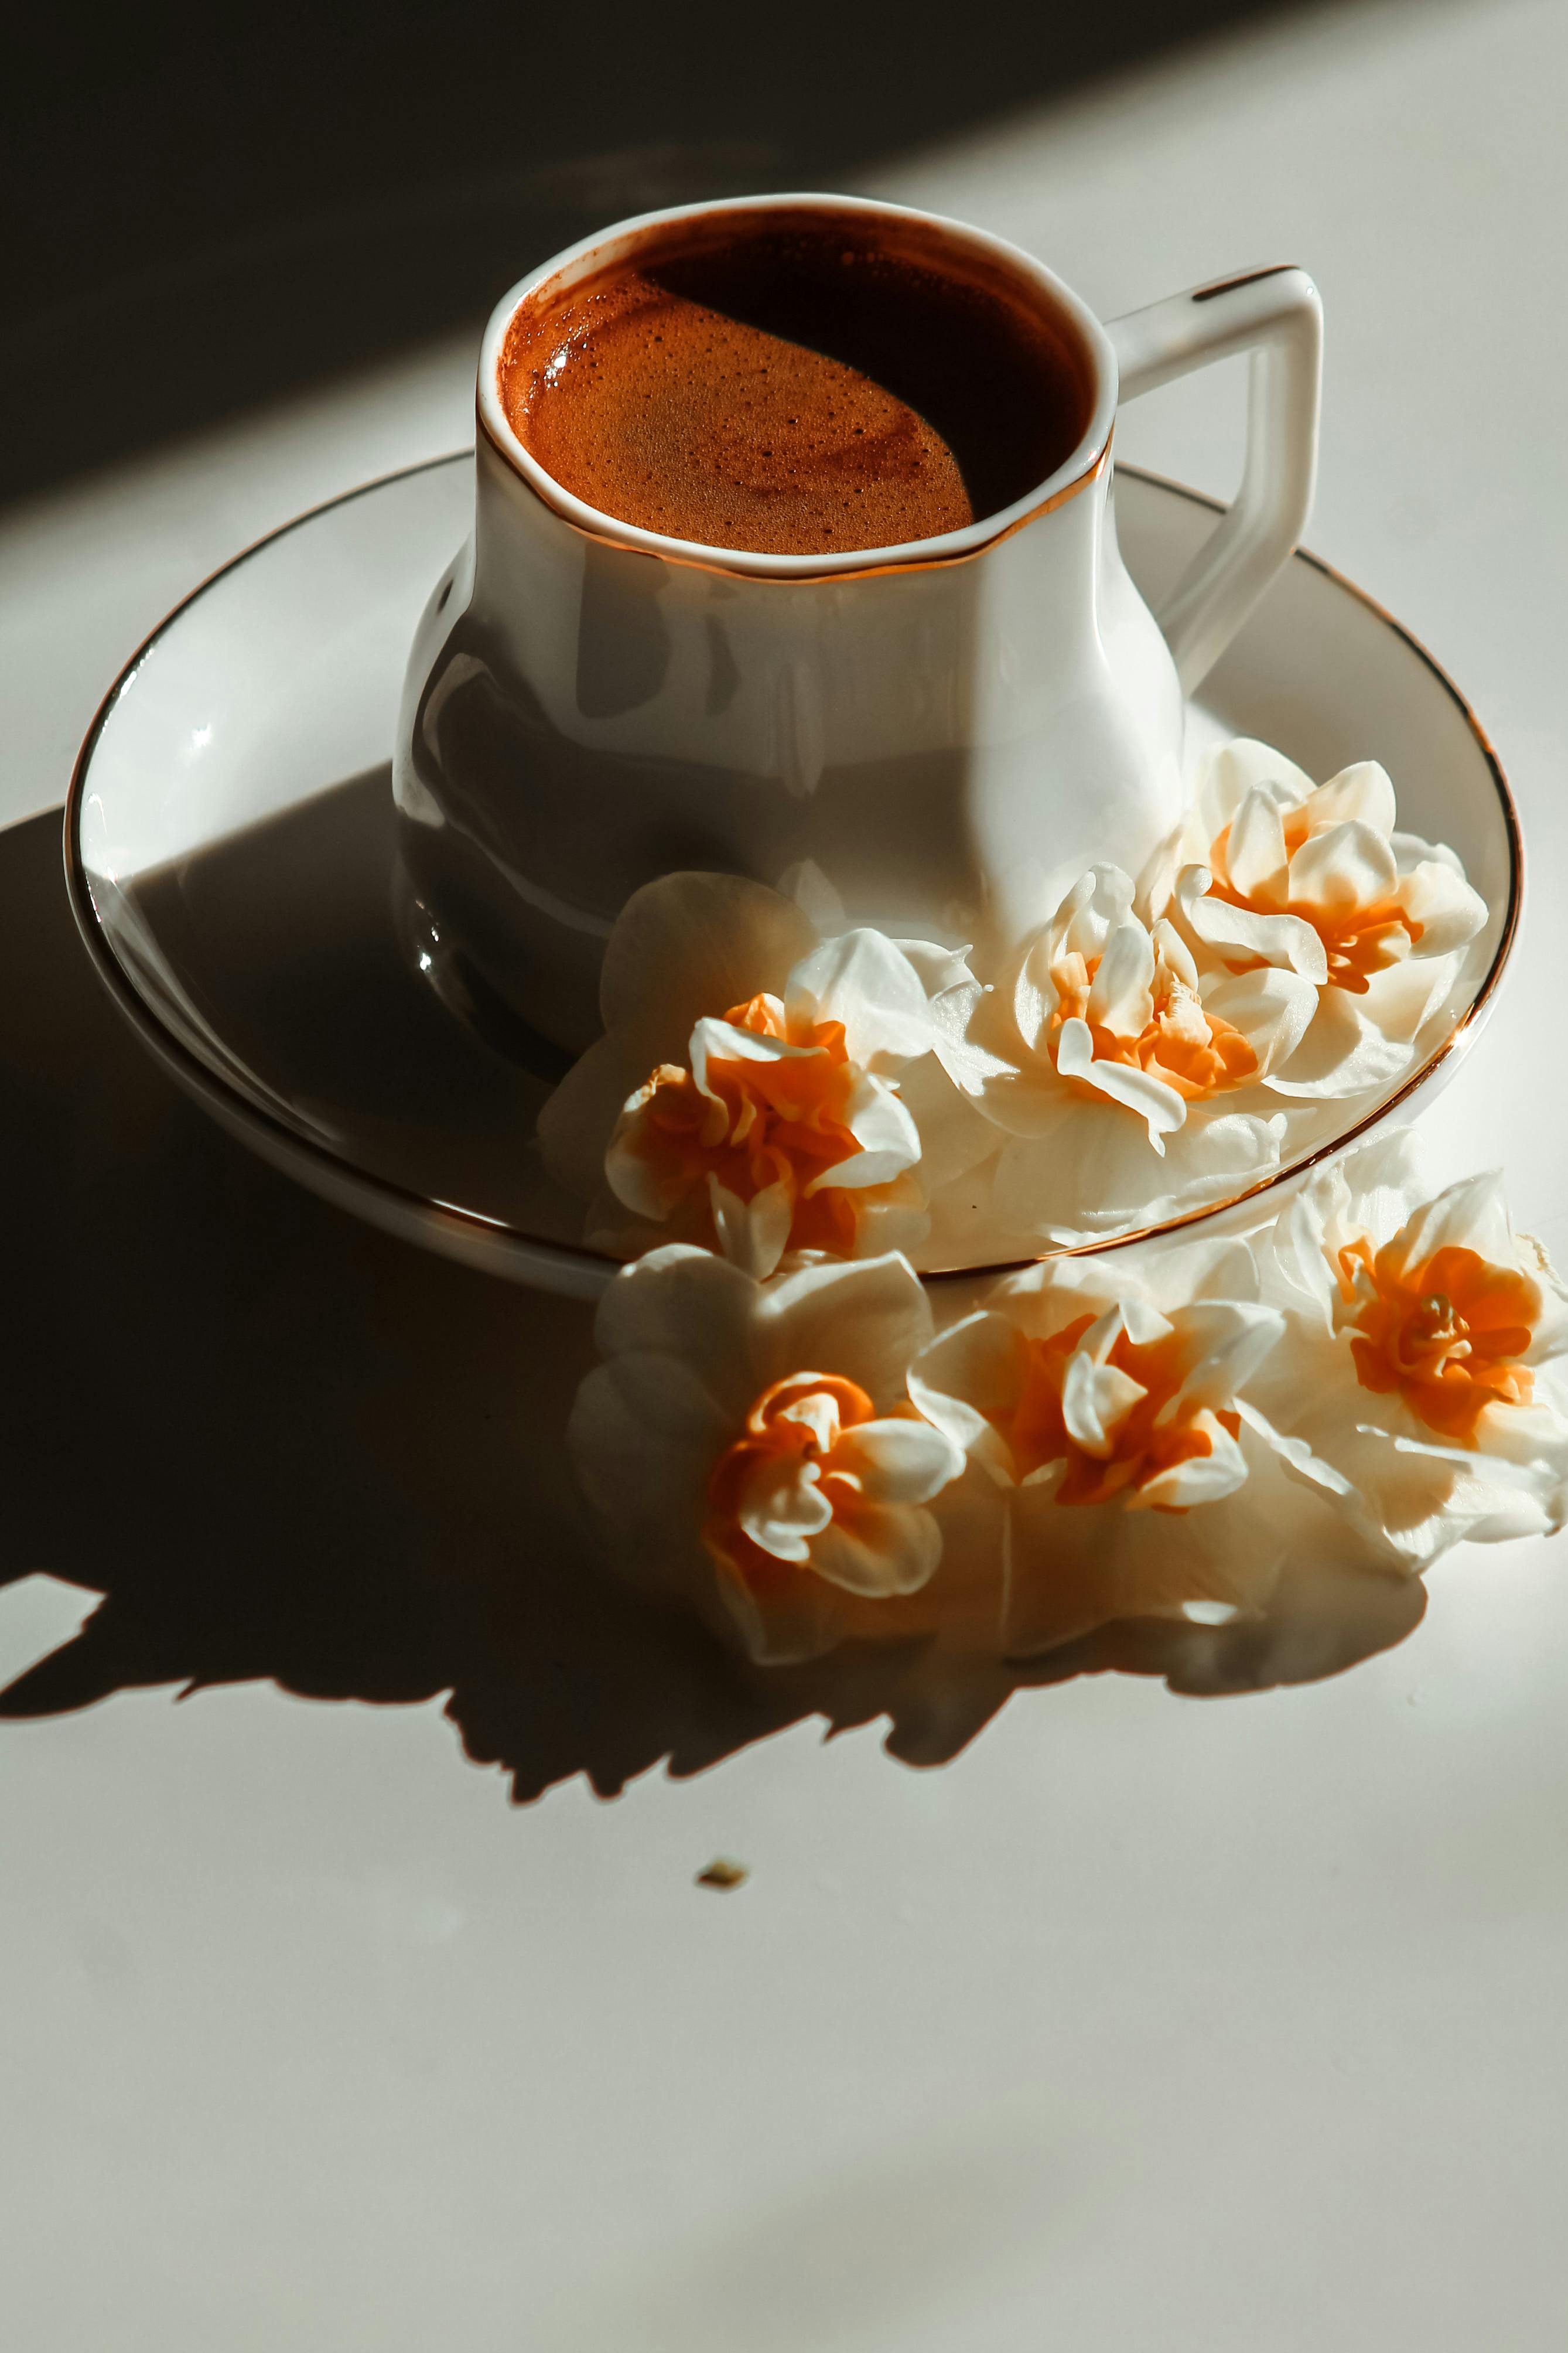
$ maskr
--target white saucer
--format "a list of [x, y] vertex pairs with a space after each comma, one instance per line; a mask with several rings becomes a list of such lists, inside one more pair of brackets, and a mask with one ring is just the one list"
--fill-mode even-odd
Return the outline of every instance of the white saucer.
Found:
[[[66, 855], [75, 915], [101, 979], [150, 1053], [226, 1128], [292, 1177], [386, 1229], [514, 1280], [586, 1297], [603, 1289], [614, 1262], [581, 1246], [582, 1208], [551, 1184], [531, 1145], [535, 1119], [563, 1060], [475, 993], [401, 891], [388, 779], [391, 744], [406, 648], [430, 589], [470, 524], [473, 462], [466, 452], [386, 479], [307, 514], [235, 560], [176, 609], [133, 658], [102, 705], [79, 759], [66, 813]], [[1277, 1187], [1429, 1093], [1448, 1076], [1489, 1008], [1520, 920], [1522, 864], [1518, 820], [1502, 770], [1465, 699], [1421, 646], [1369, 598], [1311, 555], [1298, 554], [1206, 685], [1200, 729], [1261, 736], [1322, 777], [1353, 759], [1381, 758], [1395, 778], [1404, 826], [1455, 847], [1490, 909], [1487, 932], [1411, 1077], [1270, 1181]], [[1213, 501], [1124, 467], [1116, 484], [1118, 528], [1129, 569], [1151, 597], [1175, 576], [1212, 523]]]

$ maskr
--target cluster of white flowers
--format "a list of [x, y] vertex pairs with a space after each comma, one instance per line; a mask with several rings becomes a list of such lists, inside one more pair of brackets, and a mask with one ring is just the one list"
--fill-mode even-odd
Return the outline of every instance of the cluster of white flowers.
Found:
[[[728, 875], [674, 874], [636, 894], [608, 944], [602, 1036], [551, 1098], [539, 1134], [552, 1171], [588, 1202], [587, 1238], [631, 1261], [608, 1290], [570, 1437], [582, 1483], [626, 1567], [712, 1614], [764, 1662], [810, 1657], [853, 1635], [881, 1639], [968, 1615], [1008, 1654], [1031, 1654], [1121, 1616], [1248, 1612], [1264, 1605], [1291, 1544], [1326, 1545], [1391, 1570], [1420, 1570], [1449, 1542], [1556, 1526], [1568, 1488], [1568, 1419], [1541, 1367], [1564, 1343], [1563, 1301], [1538, 1250], [1513, 1237], [1493, 1179], [1478, 1179], [1415, 1209], [1402, 1147], [1371, 1146], [1246, 1240], [1199, 1240], [1079, 1258], [1038, 1255], [1237, 1200], [1321, 1137], [1325, 1101], [1385, 1094], [1426, 1050], [1486, 912], [1451, 853], [1395, 832], [1393, 787], [1380, 767], [1354, 766], [1320, 787], [1262, 744], [1237, 742], [1210, 759], [1191, 813], [1138, 880], [1096, 866], [997, 972], [963, 952], [833, 924], [820, 889], [790, 896]], [[940, 1331], [917, 1268], [1033, 1260]]]
[[1246, 1194], [1344, 1126], [1346, 1103], [1385, 1096], [1433, 1047], [1486, 910], [1451, 852], [1396, 831], [1394, 790], [1382, 768], [1363, 763], [1318, 787], [1282, 755], [1243, 739], [1210, 756], [1190, 811], [1137, 881], [1109, 864], [1083, 873], [1040, 927], [995, 970], [974, 970], [971, 952], [816, 923], [795, 899], [731, 875], [672, 874], [635, 894], [610, 940], [602, 990], [605, 1030], [546, 1105], [539, 1134], [552, 1172], [587, 1202], [589, 1241], [628, 1258], [677, 1238], [711, 1248], [761, 1277], [803, 1249], [857, 1258], [897, 1247], [924, 1268], [1003, 1261], [1158, 1226]]
[[625, 1567], [731, 1628], [759, 1662], [806, 1659], [851, 1636], [881, 1640], [965, 1620], [1006, 1656], [1032, 1656], [1117, 1619], [1260, 1613], [1291, 1559], [1418, 1574], [1453, 1543], [1552, 1532], [1568, 1516], [1568, 1390], [1553, 1363], [1568, 1347], [1568, 1300], [1537, 1245], [1512, 1231], [1495, 1176], [1469, 1178], [1418, 1204], [1406, 1135], [1372, 1144], [1310, 1183], [1272, 1223], [1246, 1238], [1168, 1244], [1078, 1259], [1058, 1256], [994, 1283], [975, 1310], [938, 1330], [926, 1284], [900, 1254], [810, 1261], [763, 1280], [701, 1247], [668, 1244], [622, 1271], [605, 1295], [596, 1329], [602, 1360], [579, 1390], [569, 1437], [581, 1482]]

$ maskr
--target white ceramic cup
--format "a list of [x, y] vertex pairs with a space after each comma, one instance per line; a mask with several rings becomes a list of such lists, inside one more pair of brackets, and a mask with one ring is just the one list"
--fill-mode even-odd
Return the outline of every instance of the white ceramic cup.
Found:
[[[1317, 438], [1321, 310], [1311, 280], [1292, 267], [1260, 269], [1197, 288], [1103, 326], [1068, 288], [1022, 249], [966, 226], [860, 198], [789, 195], [674, 208], [624, 223], [546, 262], [496, 306], [479, 352], [476, 529], [431, 597], [411, 652], [394, 766], [405, 866], [441, 939], [532, 1029], [574, 1051], [598, 1033], [597, 983], [605, 941], [626, 898], [658, 874], [682, 869], [733, 871], [774, 885], [826, 884], [848, 919], [914, 937], [1005, 949], [1038, 923], [1085, 862], [1108, 858], [1134, 871], [1178, 814], [1184, 704], [1296, 543], [1310, 507]], [[762, 554], [669, 539], [588, 507], [547, 475], [513, 431], [500, 397], [500, 355], [520, 304], [564, 290], [684, 219], [773, 213], [868, 219], [1007, 276], [1082, 364], [1090, 413], [1081, 439], [1055, 472], [1006, 509], [937, 538], [832, 555]], [[1197, 366], [1245, 350], [1253, 352], [1244, 483], [1230, 512], [1154, 617], [1132, 586], [1115, 542], [1110, 446], [1117, 405]]]

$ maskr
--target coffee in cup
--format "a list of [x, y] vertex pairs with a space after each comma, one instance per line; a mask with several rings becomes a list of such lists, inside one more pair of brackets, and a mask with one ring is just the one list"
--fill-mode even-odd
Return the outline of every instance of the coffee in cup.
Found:
[[1083, 438], [1094, 395], [1079, 342], [1041, 290], [904, 218], [832, 216], [804, 210], [792, 214], [717, 214], [674, 225], [662, 237], [566, 289], [545, 287], [513, 316], [500, 358], [500, 394], [512, 430], [547, 474], [588, 506], [649, 531], [706, 544], [797, 555], [908, 543], [963, 528], [1010, 505], [1052, 474]]

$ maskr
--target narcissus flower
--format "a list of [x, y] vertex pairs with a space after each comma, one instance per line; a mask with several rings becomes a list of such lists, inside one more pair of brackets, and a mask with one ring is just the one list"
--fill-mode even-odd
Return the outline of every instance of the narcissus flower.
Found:
[[1317, 1005], [1312, 985], [1292, 971], [1201, 975], [1188, 946], [1168, 922], [1144, 923], [1135, 911], [1132, 881], [1118, 869], [1100, 865], [1085, 874], [1024, 951], [982, 1017], [984, 1040], [995, 1059], [978, 1082], [978, 1107], [1007, 1134], [994, 1176], [994, 1214], [1003, 1229], [1062, 1243], [1152, 1222], [1242, 1191], [1277, 1167], [1284, 1123], [1256, 1090], [1295, 1049]]
[[1087, 1261], [1047, 1266], [999, 1286], [988, 1306], [935, 1339], [914, 1364], [909, 1388], [919, 1407], [1011, 1493], [1011, 1590], [1005, 1615], [1009, 1645], [1036, 1651], [1127, 1615], [1179, 1615], [1194, 1605], [1248, 1610], [1266, 1601], [1289, 1539], [1277, 1493], [1281, 1457], [1329, 1493], [1339, 1482], [1279, 1431], [1251, 1399], [1252, 1383], [1286, 1333], [1286, 1316], [1258, 1300], [1255, 1263], [1245, 1243], [1196, 1243], [1143, 1258], [1141, 1273]]
[[1513, 1231], [1497, 1173], [1467, 1178], [1419, 1205], [1412, 1145], [1402, 1135], [1366, 1147], [1304, 1188], [1259, 1247], [1268, 1295], [1288, 1310], [1290, 1338], [1265, 1388], [1272, 1410], [1344, 1477], [1363, 1525], [1392, 1559], [1419, 1569], [1455, 1542], [1552, 1531], [1568, 1513], [1568, 1418], [1555, 1361], [1568, 1347], [1568, 1302], [1541, 1246]]
[[624, 1271], [605, 1292], [595, 1330], [603, 1362], [582, 1384], [568, 1439], [582, 1486], [621, 1557], [661, 1590], [683, 1595], [710, 1612], [715, 1598], [759, 1661], [812, 1657], [851, 1631], [877, 1631], [879, 1606], [923, 1588], [942, 1557], [942, 1531], [930, 1506], [966, 1468], [963, 1446], [920, 1414], [907, 1395], [907, 1366], [931, 1335], [931, 1313], [921, 1282], [900, 1256], [810, 1266], [763, 1283], [717, 1256], [679, 1243], [662, 1248]]
[[965, 1044], [968, 1003], [980, 993], [961, 955], [923, 943], [900, 944], [863, 928], [821, 941], [800, 909], [778, 893], [730, 875], [679, 874], [647, 886], [631, 901], [610, 942], [602, 986], [606, 1034], [570, 1072], [541, 1116], [540, 1139], [553, 1174], [595, 1201], [589, 1238], [626, 1252], [650, 1246], [664, 1233], [714, 1247], [757, 1276], [771, 1274], [787, 1251], [825, 1251], [846, 1258], [917, 1243], [926, 1231], [926, 1182], [968, 1164], [951, 1140], [954, 1124], [971, 1131], [968, 1156], [987, 1148], [987, 1133], [962, 1092], [976, 1053]]
[[1360, 762], [1318, 786], [1281, 754], [1241, 738], [1211, 755], [1190, 815], [1143, 880], [1141, 896], [1152, 913], [1168, 913], [1197, 955], [1236, 976], [1289, 971], [1314, 990], [1313, 1012], [1290, 1055], [1277, 1060], [1270, 1084], [1284, 1096], [1339, 1097], [1394, 1082], [1410, 1066], [1423, 1026], [1452, 987], [1461, 952], [1485, 924], [1486, 908], [1451, 850], [1397, 831], [1394, 787], [1380, 765]]
[[857, 1256], [864, 1226], [895, 1208], [918, 1214], [924, 1205], [915, 1186], [896, 1184], [921, 1156], [918, 1130], [893, 1087], [848, 1054], [844, 1021], [818, 1018], [822, 1008], [801, 979], [813, 959], [792, 975], [790, 1005], [767, 992], [694, 1026], [684, 1062], [660, 1064], [623, 1108], [605, 1157], [605, 1176], [616, 1198], [640, 1216], [663, 1224], [695, 1208], [731, 1256], [760, 1273], [770, 1272], [789, 1247]]

